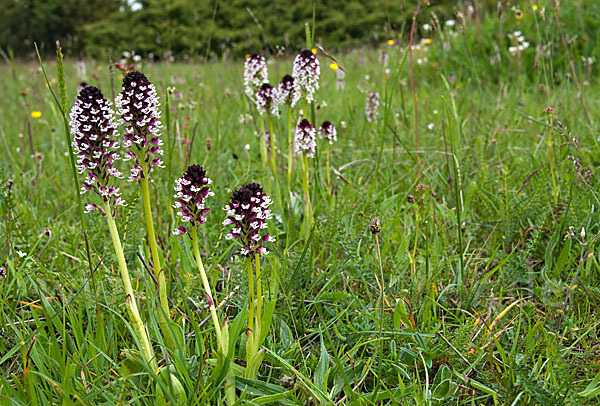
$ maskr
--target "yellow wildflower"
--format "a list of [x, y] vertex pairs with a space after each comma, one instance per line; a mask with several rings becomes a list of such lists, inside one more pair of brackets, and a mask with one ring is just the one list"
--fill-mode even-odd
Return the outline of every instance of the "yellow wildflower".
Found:
[[534, 12], [538, 10], [538, 6], [537, 4], [533, 4], [532, 7], [532, 9]]
[[337, 63], [335, 62], [334, 62], [330, 64], [330, 68], [334, 71], [336, 71], [339, 67]]
[[32, 111], [31, 113], [31, 117], [34, 118], [40, 118], [42, 115], [43, 114], [39, 111]]
[[317, 53], [317, 49], [316, 48], [312, 48], [311, 51], [315, 56]]
[[388, 45], [393, 46], [395, 43], [396, 42], [392, 39], [389, 39], [387, 42]]
[[426, 44], [430, 44], [432, 43], [432, 39], [430, 38], [425, 38], [424, 41]]

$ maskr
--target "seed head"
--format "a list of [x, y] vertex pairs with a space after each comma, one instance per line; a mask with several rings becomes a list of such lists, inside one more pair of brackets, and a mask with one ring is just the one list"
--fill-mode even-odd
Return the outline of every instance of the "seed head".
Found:
[[148, 172], [155, 166], [164, 167], [161, 157], [163, 153], [161, 147], [163, 143], [160, 137], [160, 130], [162, 126], [158, 109], [159, 101], [156, 90], [144, 74], [138, 71], [131, 71], [123, 78], [122, 90], [115, 101], [120, 118], [119, 124], [124, 124], [125, 131], [123, 143], [123, 147], [127, 149], [124, 160], [134, 160], [130, 172], [129, 181], [140, 180], [144, 175], [142, 168], [142, 162], [146, 167]]
[[[110, 183], [112, 178], [121, 178], [123, 174], [113, 165], [120, 157], [117, 151], [118, 145], [115, 139], [118, 135], [114, 118], [114, 112], [98, 88], [91, 86], [85, 86], [80, 92], [70, 112], [70, 120], [71, 134], [75, 135], [72, 144], [78, 156], [77, 165], [80, 174], [85, 173], [85, 178], [82, 183], [81, 195], [91, 190], [97, 193], [102, 197], [103, 201], [114, 207], [125, 205], [120, 195], [119, 189]], [[85, 211], [99, 210], [102, 215], [107, 215], [100, 207], [92, 203], [88, 203]]]
[[367, 97], [366, 105], [365, 106], [365, 110], [366, 118], [368, 122], [375, 122], [377, 117], [379, 104], [380, 104], [378, 92], [369, 91]]
[[272, 214], [269, 208], [272, 201], [263, 191], [262, 187], [256, 183], [250, 183], [233, 192], [230, 202], [223, 209], [227, 214], [227, 218], [223, 221], [223, 225], [233, 225], [233, 227], [226, 236], [226, 240], [239, 239], [242, 244], [242, 247], [239, 252], [243, 256], [251, 256], [255, 254], [266, 255], [268, 252], [263, 244], [268, 241], [273, 243], [276, 239], [263, 230], [268, 228], [267, 220], [271, 218]]
[[[205, 175], [207, 174], [201, 165], [191, 165], [186, 170], [181, 177], [175, 181], [176, 184], [174, 188], [176, 192], [174, 196], [175, 200], [173, 208], [178, 209], [177, 216], [180, 217], [182, 222], [189, 223], [191, 228], [195, 227], [206, 222], [206, 217], [210, 209], [205, 207], [205, 200], [207, 196], [215, 196], [209, 186], [213, 181]], [[178, 226], [173, 234], [182, 235], [190, 232], [185, 226]]]
[[372, 234], [377, 234], [381, 231], [382, 227], [381, 225], [380, 218], [378, 217], [374, 217], [376, 218], [373, 218], [370, 224], [369, 229]]
[[314, 93], [319, 87], [320, 66], [317, 58], [310, 50], [306, 49], [300, 52], [295, 59], [293, 66], [293, 72], [292, 74], [302, 93], [306, 98], [307, 101], [312, 102], [314, 98]]
[[244, 70], [244, 78], [245, 92], [248, 97], [253, 98], [256, 92], [262, 84], [268, 81], [268, 74], [266, 60], [263, 56], [256, 53], [251, 53], [245, 61]]
[[302, 119], [298, 124], [296, 128], [295, 137], [295, 153], [305, 153], [309, 157], [313, 157], [315, 152], [316, 144], [316, 133], [315, 129], [312, 125], [307, 119]]
[[264, 83], [261, 87], [256, 94], [256, 100], [255, 100], [258, 112], [262, 115], [266, 112], [267, 113], [279, 117], [278, 100], [278, 94], [277, 89], [268, 83]]
[[324, 121], [319, 129], [319, 138], [329, 140], [330, 145], [331, 143], [332, 145], [333, 141], [337, 141], [337, 135], [335, 126], [330, 122], [328, 121]]
[[301, 95], [301, 92], [299, 87], [292, 76], [287, 73], [282, 79], [278, 87], [279, 101], [280, 104], [286, 104], [291, 107], [295, 106]]

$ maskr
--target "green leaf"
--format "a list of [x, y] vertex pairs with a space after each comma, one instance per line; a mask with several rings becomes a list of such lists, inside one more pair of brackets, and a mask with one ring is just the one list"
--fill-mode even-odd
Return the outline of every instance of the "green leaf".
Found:
[[315, 385], [320, 388], [326, 391], [327, 389], [327, 382], [329, 367], [329, 355], [323, 341], [322, 335], [321, 337], [321, 351], [320, 358], [314, 373], [314, 377]]

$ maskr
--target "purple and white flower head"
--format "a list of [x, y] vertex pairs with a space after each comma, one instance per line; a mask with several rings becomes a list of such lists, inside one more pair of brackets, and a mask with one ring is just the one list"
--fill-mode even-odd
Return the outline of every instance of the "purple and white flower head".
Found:
[[305, 49], [299, 53], [295, 59], [293, 66], [293, 71], [292, 75], [303, 94], [308, 102], [312, 102], [314, 98], [314, 93], [319, 87], [320, 66], [317, 58], [309, 49]]
[[263, 115], [265, 112], [274, 116], [279, 117], [278, 100], [278, 94], [277, 89], [268, 83], [263, 83], [259, 90], [257, 92], [255, 101], [259, 114]]
[[142, 168], [142, 162], [146, 167], [148, 172], [155, 166], [164, 167], [161, 159], [163, 142], [160, 137], [160, 130], [162, 126], [158, 109], [159, 102], [156, 90], [144, 74], [138, 71], [131, 71], [123, 78], [122, 90], [115, 101], [120, 117], [119, 124], [124, 124], [125, 131], [123, 145], [126, 150], [124, 160], [134, 160], [128, 181], [140, 180], [144, 175]]
[[295, 153], [305, 153], [307, 157], [314, 157], [316, 146], [316, 131], [310, 122], [306, 119], [302, 119], [298, 124], [296, 128], [295, 137]]
[[263, 230], [268, 228], [267, 220], [271, 218], [272, 214], [269, 207], [272, 202], [270, 197], [265, 194], [261, 186], [256, 183], [250, 183], [233, 192], [230, 202], [223, 209], [227, 214], [227, 218], [223, 221], [223, 225], [233, 225], [233, 227], [226, 236], [226, 240], [239, 239], [242, 244], [242, 247], [239, 252], [243, 256], [249, 257], [257, 254], [265, 256], [268, 252], [263, 244], [266, 242], [274, 242], [276, 239]]
[[367, 99], [365, 109], [366, 118], [368, 122], [375, 122], [377, 117], [379, 104], [380, 104], [379, 96], [378, 92], [369, 91], [367, 95]]
[[253, 98], [256, 92], [263, 83], [268, 82], [268, 74], [266, 60], [263, 56], [257, 53], [251, 53], [245, 62], [244, 69], [244, 80], [245, 92], [248, 97]]
[[[91, 86], [86, 86], [80, 91], [76, 101], [70, 112], [70, 119], [71, 134], [75, 135], [72, 144], [78, 156], [77, 165], [80, 174], [85, 173], [85, 178], [82, 183], [81, 195], [90, 190], [97, 192], [104, 202], [115, 208], [116, 213], [116, 207], [125, 205], [120, 195], [119, 189], [110, 183], [112, 178], [121, 178], [123, 174], [113, 165], [119, 158], [116, 127], [116, 123], [114, 119], [114, 112], [98, 88]], [[106, 214], [100, 207], [92, 203], [88, 203], [85, 208], [86, 212], [98, 209], [104, 217]]]
[[286, 104], [291, 107], [294, 107], [300, 98], [301, 96], [300, 88], [299, 87], [292, 76], [287, 73], [282, 79], [278, 87], [279, 101], [280, 104]]
[[322, 139], [326, 139], [330, 141], [328, 142], [332, 145], [333, 141], [337, 141], [337, 135], [335, 126], [330, 122], [328, 121], [324, 121], [319, 129], [319, 138]]
[[[201, 165], [191, 165], [186, 170], [181, 177], [175, 181], [176, 184], [174, 188], [176, 192], [174, 196], [175, 200], [173, 207], [178, 210], [177, 215], [183, 223], [189, 223], [189, 228], [193, 228], [206, 222], [206, 216], [211, 210], [205, 206], [205, 200], [207, 196], [214, 196], [214, 192], [210, 190], [211, 179], [206, 176], [206, 172]], [[175, 229], [174, 234], [183, 235], [191, 231], [187, 228], [180, 225]]]

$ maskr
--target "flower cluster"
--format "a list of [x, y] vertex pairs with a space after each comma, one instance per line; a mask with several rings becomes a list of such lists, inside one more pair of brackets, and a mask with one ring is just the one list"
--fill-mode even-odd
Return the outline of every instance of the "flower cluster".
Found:
[[368, 122], [372, 122], [376, 121], [376, 116], [377, 118], [379, 104], [380, 104], [378, 92], [369, 91], [367, 96], [367, 100], [366, 104], [365, 109], [366, 118]]
[[[206, 217], [210, 209], [205, 207], [205, 200], [207, 196], [214, 196], [214, 192], [211, 191], [209, 186], [213, 181], [205, 175], [207, 174], [201, 165], [191, 165], [186, 170], [181, 177], [175, 181], [176, 184], [174, 188], [176, 192], [174, 196], [175, 202], [172, 207], [179, 210], [176, 215], [180, 217], [182, 222], [189, 223], [192, 228], [198, 224], [202, 224], [206, 222]], [[188, 233], [188, 228], [179, 225], [173, 233], [181, 235]]]
[[510, 55], [514, 56], [520, 53], [529, 47], [529, 43], [527, 42], [525, 38], [519, 30], [514, 32], [507, 35], [514, 45], [509, 47], [509, 51]]
[[314, 93], [319, 87], [320, 66], [317, 58], [310, 50], [305, 49], [297, 55], [294, 61], [292, 74], [299, 87], [306, 96], [307, 101], [312, 102], [314, 98]]
[[160, 157], [163, 153], [161, 147], [163, 143], [159, 134], [162, 127], [160, 120], [160, 114], [158, 110], [159, 102], [156, 90], [144, 74], [138, 71], [128, 73], [123, 79], [122, 90], [115, 102], [120, 116], [119, 124], [124, 124], [125, 131], [123, 145], [127, 150], [124, 159], [134, 161], [130, 173], [129, 181], [140, 180], [144, 175], [142, 168], [142, 163], [146, 166], [148, 173], [153, 166], [163, 167], [163, 163]]
[[275, 242], [274, 237], [270, 236], [268, 232], [261, 231], [268, 228], [267, 220], [271, 218], [272, 214], [269, 208], [272, 201], [263, 191], [262, 187], [256, 183], [250, 183], [233, 192], [230, 202], [223, 209], [227, 214], [227, 218], [223, 221], [223, 225], [233, 225], [233, 227], [226, 236], [226, 240], [239, 239], [243, 245], [239, 252], [243, 256], [250, 256], [256, 254], [260, 254], [264, 255], [268, 253], [263, 244], [266, 242]]
[[305, 153], [309, 157], [313, 157], [315, 152], [316, 144], [316, 131], [312, 124], [306, 119], [302, 119], [298, 124], [296, 128], [295, 135], [295, 153]]
[[[125, 205], [120, 195], [119, 189], [110, 183], [111, 178], [118, 178], [122, 176], [119, 170], [113, 165], [120, 157], [117, 151], [116, 130], [116, 124], [113, 117], [114, 113], [109, 103], [103, 96], [99, 88], [91, 86], [85, 86], [80, 92], [70, 114], [70, 126], [74, 139], [72, 144], [78, 156], [77, 165], [80, 174], [86, 173], [82, 186], [81, 193], [93, 190], [101, 196], [104, 202], [114, 207]], [[100, 207], [89, 202], [86, 206], [86, 212], [98, 209], [103, 215], [107, 215]]]
[[335, 126], [330, 122], [328, 121], [324, 121], [319, 129], [319, 138], [322, 139], [326, 139], [330, 141], [328, 142], [332, 145], [333, 141], [337, 141], [337, 135]]
[[300, 98], [300, 89], [291, 75], [286, 74], [282, 79], [278, 87], [279, 101], [280, 104], [286, 104], [291, 107], [294, 107], [297, 102]]
[[251, 53], [245, 62], [244, 71], [244, 82], [246, 95], [252, 98], [260, 86], [264, 83], [268, 81], [268, 77], [266, 59], [257, 53]]
[[266, 112], [275, 116], [279, 118], [278, 99], [278, 94], [277, 89], [268, 83], [264, 83], [256, 93], [256, 100], [255, 100], [258, 112], [262, 115]]

